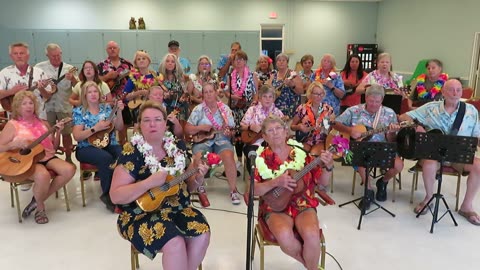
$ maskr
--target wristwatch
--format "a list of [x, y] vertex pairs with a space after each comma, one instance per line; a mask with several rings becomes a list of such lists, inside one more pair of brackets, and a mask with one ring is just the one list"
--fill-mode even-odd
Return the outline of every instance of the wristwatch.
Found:
[[90, 130], [92, 134], [95, 133], [95, 129], [93, 128], [90, 129]]

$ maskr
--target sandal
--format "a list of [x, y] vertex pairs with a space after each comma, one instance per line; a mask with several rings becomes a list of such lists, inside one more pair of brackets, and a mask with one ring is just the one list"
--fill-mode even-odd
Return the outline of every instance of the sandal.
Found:
[[[432, 208], [432, 204], [428, 205], [428, 207], [425, 207], [426, 203], [422, 202], [418, 204], [413, 210], [414, 213], [417, 214], [423, 215], [427, 214], [427, 210]], [[420, 214], [420, 212], [423, 208], [423, 210]]]
[[475, 219], [476, 217], [478, 220], [479, 216], [476, 212], [472, 211], [466, 211], [458, 210], [459, 215], [460, 215], [466, 218], [468, 222], [469, 222], [474, 225], [479, 226], [480, 226], [480, 222]]
[[45, 210], [39, 210], [41, 211], [36, 211], [35, 216], [35, 222], [38, 224], [45, 224], [49, 222], [49, 220], [46, 214]]
[[32, 197], [32, 199], [30, 203], [26, 206], [22, 213], [22, 218], [25, 218], [29, 216], [37, 208], [37, 204], [35, 198], [36, 197]]

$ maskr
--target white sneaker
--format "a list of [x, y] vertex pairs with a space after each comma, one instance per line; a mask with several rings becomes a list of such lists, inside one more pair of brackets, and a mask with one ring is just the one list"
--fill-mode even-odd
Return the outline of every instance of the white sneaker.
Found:
[[230, 195], [232, 203], [232, 204], [237, 205], [241, 204], [240, 203], [240, 198], [238, 197], [240, 197], [238, 193], [236, 192], [231, 192]]
[[33, 185], [33, 183], [28, 183], [30, 184], [24, 184], [20, 186], [20, 190], [22, 191], [26, 191], [30, 190]]
[[241, 169], [243, 166], [243, 165], [240, 161], [236, 161], [236, 165], [237, 171], [241, 171]]

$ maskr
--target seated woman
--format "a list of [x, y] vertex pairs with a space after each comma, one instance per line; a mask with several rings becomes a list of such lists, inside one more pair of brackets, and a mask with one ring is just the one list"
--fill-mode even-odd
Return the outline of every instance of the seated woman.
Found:
[[[173, 134], [178, 138], [182, 138], [182, 140], [184, 135], [183, 131], [183, 127], [176, 116], [178, 112], [174, 111], [168, 115], [167, 118], [167, 124], [169, 131], [173, 131]], [[150, 100], [159, 103], [166, 111], [166, 105], [164, 101], [163, 102], [164, 93], [164, 89], [160, 86], [153, 86], [149, 88], [148, 96], [148, 100]]]
[[325, 149], [325, 140], [330, 128], [329, 120], [330, 121], [334, 119], [333, 107], [324, 102], [325, 92], [323, 85], [319, 82], [316, 81], [311, 83], [307, 90], [306, 96], [308, 100], [306, 104], [300, 105], [297, 109], [291, 124], [291, 129], [296, 132], [296, 140], [303, 143], [304, 149], [309, 152], [314, 145], [320, 145], [321, 149]]
[[190, 97], [190, 108], [192, 111], [194, 107], [199, 104], [203, 102], [202, 93], [202, 87], [203, 83], [213, 81], [218, 83], [218, 78], [217, 74], [212, 71], [212, 61], [207, 55], [203, 55], [198, 58], [197, 73], [195, 74], [190, 74], [189, 76], [190, 80], [187, 83], [187, 90]]
[[[279, 109], [275, 107], [274, 101], [275, 97], [275, 91], [273, 87], [268, 85], [264, 85], [260, 88], [259, 95], [259, 104], [250, 107], [245, 114], [241, 121], [240, 126], [242, 131], [252, 131], [259, 134], [257, 139], [249, 144], [243, 147], [243, 153], [247, 158], [249, 151], [255, 151], [264, 141], [261, 135], [261, 126], [264, 120], [268, 117], [273, 115], [281, 118], [285, 116], [283, 114]], [[247, 159], [247, 168], [251, 167], [250, 161], [251, 160]]]
[[[122, 153], [117, 162], [113, 177], [112, 187], [110, 193], [112, 200], [122, 211], [119, 216], [117, 223], [118, 229], [123, 238], [131, 242], [134, 248], [152, 260], [159, 252], [163, 253], [162, 261], [163, 269], [196, 269], [204, 258], [210, 240], [210, 228], [203, 214], [191, 205], [189, 192], [197, 188], [204, 180], [203, 176], [208, 168], [205, 164], [195, 161], [190, 165], [189, 170], [199, 169], [197, 173], [187, 179], [179, 185], [180, 190], [177, 194], [167, 197], [157, 210], [150, 212], [143, 211], [135, 202], [142, 195], [154, 187], [162, 186], [167, 180], [167, 176], [178, 176], [184, 173], [186, 164], [185, 149], [180, 149], [176, 144], [172, 133], [166, 130], [166, 111], [160, 104], [147, 100], [140, 108], [139, 115], [140, 130], [141, 134], [135, 135], [130, 142], [124, 145]], [[154, 160], [151, 164], [148, 160]]]
[[203, 102], [194, 108], [185, 126], [185, 130], [186, 136], [194, 136], [197, 138], [206, 133], [210, 133], [214, 136], [210, 139], [206, 138], [205, 141], [193, 144], [192, 151], [196, 159], [200, 158], [205, 151], [213, 152], [219, 155], [224, 165], [227, 179], [229, 184], [230, 194], [230, 198], [233, 204], [240, 204], [240, 197], [237, 191], [236, 184], [236, 167], [234, 157], [234, 150], [230, 139], [234, 133], [232, 130], [235, 126], [232, 112], [228, 106], [217, 100], [217, 92], [213, 83], [205, 83], [203, 86]]
[[98, 67], [92, 61], [88, 60], [83, 63], [79, 76], [80, 81], [73, 87], [71, 95], [69, 99], [70, 104], [76, 107], [81, 105], [81, 89], [86, 82], [92, 81], [98, 84], [101, 94], [101, 98], [102, 102], [112, 103], [112, 96], [109, 88], [107, 84], [100, 79]]
[[[314, 190], [316, 185], [323, 189], [328, 183], [333, 169], [332, 153], [323, 151], [320, 156], [324, 170], [318, 166], [314, 168], [301, 179], [305, 187], [301, 192], [293, 194], [286, 208], [280, 212], [273, 211], [267, 201], [263, 200], [259, 208], [270, 230], [277, 240], [283, 252], [297, 260], [310, 270], [316, 270], [318, 266], [320, 253], [319, 224], [316, 209], [319, 203], [315, 196]], [[313, 160], [303, 149], [301, 144], [293, 140], [286, 141], [288, 132], [286, 124], [279, 117], [269, 117], [262, 123], [262, 131], [263, 137], [268, 144], [266, 148], [260, 147], [257, 152], [254, 193], [258, 196], [263, 196], [275, 188], [280, 187], [293, 191], [297, 187], [297, 183], [285, 170], [290, 169], [300, 170]], [[294, 235], [294, 229], [298, 232], [303, 240], [303, 245]], [[279, 166], [286, 163], [285, 167]]]
[[108, 209], [113, 212], [115, 207], [112, 203], [108, 194], [110, 189], [113, 170], [110, 166], [117, 158], [120, 154], [121, 148], [116, 139], [115, 132], [110, 133], [108, 146], [101, 148], [97, 148], [89, 143], [88, 138], [92, 135], [100, 131], [108, 130], [113, 125], [115, 130], [119, 130], [123, 128], [123, 120], [121, 110], [125, 109], [122, 100], [117, 101], [117, 106], [120, 111], [116, 115], [110, 122], [109, 118], [113, 112], [110, 105], [100, 102], [100, 90], [98, 86], [95, 82], [87, 82], [82, 86], [81, 95], [81, 99], [82, 105], [73, 109], [73, 119], [74, 123], [73, 132], [73, 136], [78, 143], [76, 151], [76, 157], [78, 161], [91, 164], [97, 167], [103, 193], [100, 198], [105, 204]]
[[426, 63], [427, 73], [425, 74], [418, 75], [415, 79], [416, 84], [414, 86], [408, 100], [408, 109], [411, 110], [415, 109], [428, 102], [441, 100], [443, 98], [442, 95], [441, 90], [443, 86], [448, 79], [448, 74], [442, 73], [443, 65], [441, 61], [437, 59], [431, 59]]
[[342, 71], [341, 72], [341, 76], [344, 82], [344, 86], [346, 90], [346, 93], [340, 104], [341, 105], [340, 112], [341, 113], [351, 106], [357, 105], [361, 103], [361, 95], [355, 92], [357, 86], [360, 84], [367, 74], [363, 69], [362, 60], [358, 55], [352, 54], [348, 58]]
[[[30, 179], [34, 181], [33, 192], [33, 198], [23, 211], [22, 215], [25, 219], [35, 210], [35, 219], [36, 223], [41, 224], [48, 223], [49, 220], [46, 214], [44, 202], [53, 194], [67, 183], [72, 178], [75, 173], [75, 166], [55, 156], [55, 152], [59, 145], [61, 131], [64, 126], [64, 122], [60, 122], [55, 125], [56, 129], [54, 133], [43, 140], [40, 144], [43, 146], [45, 155], [42, 159], [33, 165], [33, 173], [24, 180]], [[19, 149], [25, 148], [33, 141], [40, 137], [48, 131], [50, 127], [46, 121], [42, 121], [38, 116], [38, 106], [37, 97], [30, 91], [20, 91], [15, 95], [13, 100], [11, 120], [9, 120], [0, 134], [0, 152], [4, 152]], [[8, 182], [18, 182], [19, 180], [3, 176], [3, 179]], [[48, 170], [54, 171], [56, 175], [52, 181]]]

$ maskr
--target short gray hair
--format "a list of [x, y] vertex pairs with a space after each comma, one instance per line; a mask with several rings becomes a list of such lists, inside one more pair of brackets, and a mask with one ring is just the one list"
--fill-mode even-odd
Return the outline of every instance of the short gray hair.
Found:
[[289, 61], [289, 57], [288, 55], [284, 53], [281, 53], [277, 55], [275, 59], [277, 61], [281, 58], [287, 59], [286, 60], [288, 64]]
[[384, 87], [378, 84], [373, 84], [367, 88], [365, 94], [365, 96], [381, 96], [383, 99], [385, 95], [385, 92]]
[[48, 44], [47, 45], [45, 51], [46, 55], [47, 54], [51, 51], [58, 49], [60, 49], [61, 52], [61, 48], [58, 44], [54, 43], [50, 43]]

